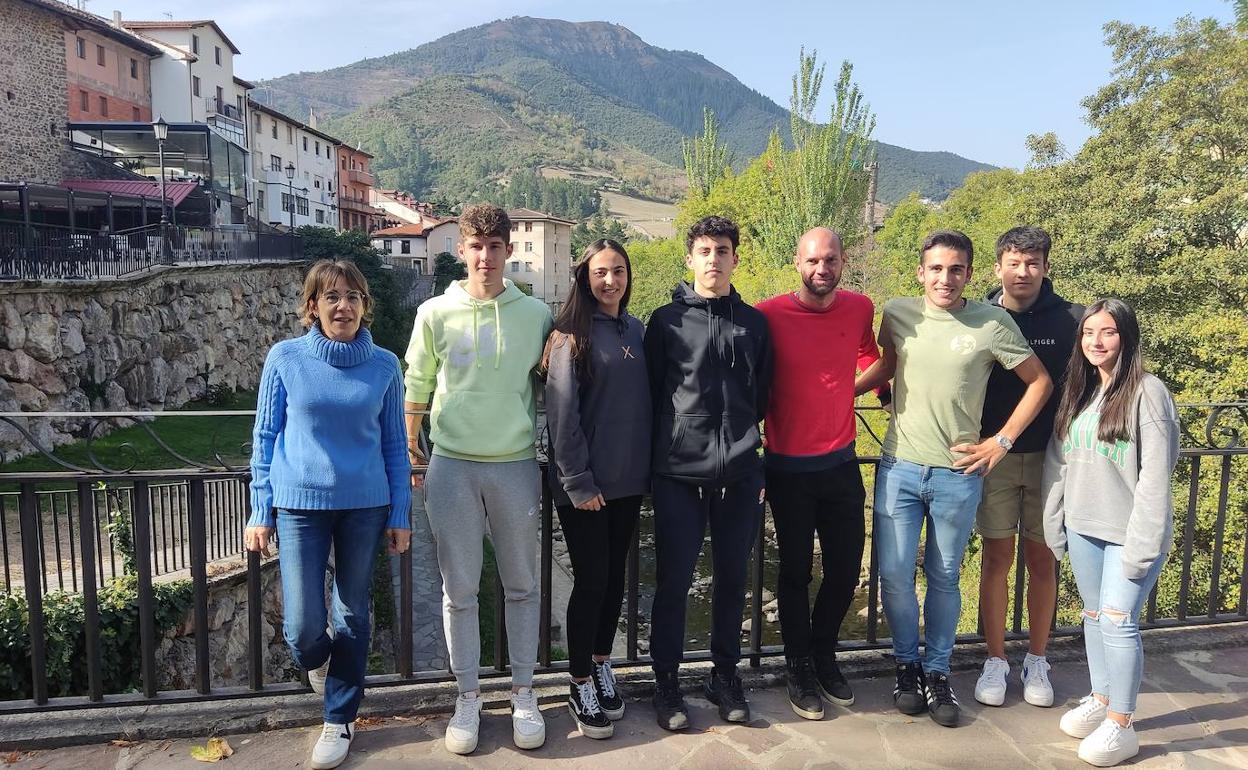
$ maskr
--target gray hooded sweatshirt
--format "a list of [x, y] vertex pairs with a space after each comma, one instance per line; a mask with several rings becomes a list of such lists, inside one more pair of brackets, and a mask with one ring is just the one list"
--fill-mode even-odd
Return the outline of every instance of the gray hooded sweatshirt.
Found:
[[1066, 529], [1123, 546], [1122, 573], [1130, 579], [1142, 578], [1156, 560], [1168, 554], [1172, 540], [1173, 505], [1170, 481], [1179, 455], [1179, 422], [1173, 398], [1162, 382], [1153, 375], [1146, 375], [1136, 396], [1135, 417], [1131, 439], [1110, 444], [1097, 439], [1102, 394], [1098, 392], [1084, 410], [1073, 420], [1064, 440], [1054, 435], [1047, 450], [1043, 480], [1045, 497], [1044, 528], [1046, 542], [1059, 561], [1067, 546]]
[[639, 320], [625, 313], [616, 318], [595, 310], [592, 326], [590, 359], [592, 380], [584, 386], [579, 382], [569, 343], [554, 341], [550, 353], [545, 394], [552, 492], [557, 505], [580, 505], [601, 494], [605, 500], [644, 494], [649, 490], [652, 408], [643, 344], [644, 327]]

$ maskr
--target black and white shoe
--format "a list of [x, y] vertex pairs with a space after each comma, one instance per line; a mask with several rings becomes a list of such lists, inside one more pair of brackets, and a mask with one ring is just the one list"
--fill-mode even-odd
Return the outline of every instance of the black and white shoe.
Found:
[[786, 659], [788, 697], [793, 711], [804, 719], [821, 720], [824, 714], [823, 702], [818, 689], [813, 663], [809, 657]]
[[854, 694], [834, 657], [830, 656], [816, 655], [814, 663], [816, 679], [819, 691], [822, 697], [832, 703], [846, 707], [853, 705], [855, 701]]
[[741, 679], [734, 671], [726, 675], [718, 670], [713, 670], [704, 681], [704, 693], [708, 700], [717, 706], [720, 717], [726, 722], [741, 723], [750, 722], [750, 707], [744, 695]]
[[652, 703], [656, 713], [657, 722], [663, 729], [671, 731], [685, 730], [689, 725], [689, 715], [687, 707], [680, 690], [679, 678], [677, 672], [655, 672], [656, 680]]
[[593, 674], [591, 678], [595, 686], [599, 706], [611, 721], [622, 719], [625, 711], [625, 704], [621, 695], [618, 690], [615, 677], [609, 660], [601, 662], [593, 661]]
[[893, 694], [895, 704], [899, 711], [908, 715], [920, 714], [926, 707], [925, 679], [921, 663], [917, 662], [896, 664], [896, 683]]
[[928, 711], [932, 719], [942, 726], [953, 727], [957, 725], [960, 717], [960, 706], [953, 690], [947, 673], [931, 671], [926, 674], [926, 687]]
[[353, 724], [337, 724], [325, 722], [323, 726], [322, 732], [313, 749], [309, 767], [315, 770], [330, 770], [339, 766], [346, 758], [354, 733]]
[[569, 686], [568, 709], [581, 734], [594, 739], [605, 739], [613, 736], [613, 723], [601, 708], [597, 698], [596, 689], [593, 680], [586, 680], [581, 682], [572, 681]]

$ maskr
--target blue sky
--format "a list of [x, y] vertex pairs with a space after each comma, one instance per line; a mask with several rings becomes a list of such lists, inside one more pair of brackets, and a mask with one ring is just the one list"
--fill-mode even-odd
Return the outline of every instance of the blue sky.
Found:
[[1019, 167], [1028, 160], [1024, 140], [1028, 134], [1054, 130], [1072, 152], [1089, 136], [1079, 102], [1109, 80], [1112, 61], [1102, 37], [1102, 24], [1113, 19], [1163, 28], [1185, 13], [1229, 21], [1234, 13], [1226, 0], [1056, 0], [1022, 3], [1009, 0], [953, 2], [894, 1], [805, 3], [788, 0], [695, 2], [680, 0], [384, 0], [358, 4], [329, 0], [92, 0], [87, 9], [107, 17], [116, 8], [127, 18], [202, 18], [210, 12], [243, 53], [235, 73], [253, 80], [304, 70], [320, 70], [414, 47], [460, 29], [511, 16], [526, 15], [579, 21], [604, 20], [624, 25], [655, 46], [695, 51], [734, 74], [741, 81], [786, 107], [800, 46], [818, 50], [833, 78], [843, 58], [855, 64], [854, 74], [877, 117], [876, 139], [918, 150], [945, 150], [988, 163]]

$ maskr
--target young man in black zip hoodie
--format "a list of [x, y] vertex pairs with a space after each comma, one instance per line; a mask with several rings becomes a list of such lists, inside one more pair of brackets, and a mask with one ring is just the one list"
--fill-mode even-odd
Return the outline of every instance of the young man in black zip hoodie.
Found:
[[688, 231], [686, 264], [693, 272], [695, 281], [675, 286], [672, 302], [655, 310], [647, 324], [644, 345], [655, 412], [652, 491], [655, 514], [657, 582], [651, 617], [651, 654], [657, 683], [653, 700], [659, 725], [671, 731], [688, 727], [688, 712], [679, 690], [678, 667], [682, 659], [688, 591], [709, 521], [713, 572], [711, 648], [714, 668], [703, 687], [725, 721], [746, 722], [751, 714], [735, 669], [741, 656], [740, 627], [745, 601], [747, 566], [763, 512], [764, 484], [759, 429], [768, 401], [772, 359], [767, 323], [761, 312], [743, 302], [730, 280], [738, 261], [739, 230], [724, 217], [710, 216], [699, 221]]
[[[1053, 428], [1061, 381], [1075, 342], [1084, 308], [1057, 295], [1048, 277], [1051, 238], [1039, 227], [1024, 226], [1010, 229], [997, 240], [994, 272], [1002, 285], [988, 294], [987, 302], [1007, 310], [1054, 382], [1054, 391], [1033, 422], [1014, 440], [1012, 449], [985, 478], [975, 524], [983, 540], [980, 588], [980, 612], [989, 655], [975, 689], [975, 698], [986, 705], [999, 706], [1004, 702], [1009, 665], [1005, 658], [1004, 640], [1008, 599], [1007, 578], [1015, 560], [1015, 534], [1024, 537], [1023, 556], [1026, 565], [1029, 648], [1020, 675], [1026, 702], [1047, 708], [1054, 700], [1045, 654], [1056, 597], [1056, 569], [1043, 533], [1043, 502], [1040, 488], [1044, 456]], [[981, 434], [986, 437], [998, 433], [1023, 394], [1023, 382], [997, 364], [990, 374], [982, 413]]]

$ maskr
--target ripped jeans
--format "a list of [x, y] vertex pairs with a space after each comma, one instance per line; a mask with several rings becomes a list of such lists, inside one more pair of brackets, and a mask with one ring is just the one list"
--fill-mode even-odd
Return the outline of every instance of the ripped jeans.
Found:
[[1084, 607], [1083, 622], [1087, 658], [1092, 692], [1108, 697], [1110, 710], [1124, 714], [1133, 714], [1142, 674], [1143, 650], [1138, 624], [1139, 614], [1166, 560], [1166, 554], [1161, 555], [1141, 579], [1127, 579], [1121, 567], [1122, 546], [1080, 534], [1067, 528], [1068, 549], [1072, 569]]

